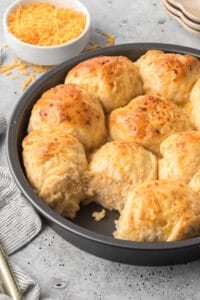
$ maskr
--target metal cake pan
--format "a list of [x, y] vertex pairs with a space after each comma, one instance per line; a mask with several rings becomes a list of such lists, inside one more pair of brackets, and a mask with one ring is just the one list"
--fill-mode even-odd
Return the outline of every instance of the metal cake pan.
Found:
[[165, 265], [183, 263], [200, 258], [200, 237], [174, 242], [161, 242], [157, 243], [141, 242], [134, 242], [114, 239], [111, 234], [114, 230], [114, 221], [118, 215], [116, 212], [107, 212], [106, 218], [100, 222], [95, 222], [91, 215], [93, 211], [99, 208], [95, 203], [88, 206], [83, 206], [77, 216], [73, 221], [64, 218], [56, 213], [45, 204], [34, 191], [26, 178], [24, 171], [21, 154], [22, 150], [21, 146], [22, 140], [26, 134], [27, 126], [31, 111], [34, 104], [39, 98], [43, 92], [54, 86], [63, 82], [67, 72], [74, 66], [80, 62], [91, 57], [102, 55], [123, 55], [134, 61], [149, 49], [159, 49], [168, 52], [190, 54], [200, 58], [200, 54], [199, 50], [186, 47], [168, 44], [148, 43], [133, 43], [104, 48], [78, 56], [59, 65], [51, 70], [41, 77], [23, 94], [15, 108], [10, 119], [7, 135], [6, 143], [8, 163], [12, 174], [19, 188], [27, 199], [46, 220], [49, 225], [60, 235], [66, 240], [79, 248], [97, 256], [114, 261], [130, 264], [141, 265]]

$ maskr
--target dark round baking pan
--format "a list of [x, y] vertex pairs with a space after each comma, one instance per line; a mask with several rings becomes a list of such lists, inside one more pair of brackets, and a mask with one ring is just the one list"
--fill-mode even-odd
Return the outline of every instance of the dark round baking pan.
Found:
[[116, 212], [111, 212], [107, 211], [106, 217], [100, 222], [96, 222], [92, 217], [92, 212], [100, 208], [95, 203], [81, 208], [77, 216], [73, 221], [65, 219], [56, 213], [45, 204], [36, 194], [27, 180], [24, 172], [21, 154], [22, 152], [21, 146], [22, 140], [26, 134], [26, 130], [32, 107], [44, 91], [58, 84], [63, 83], [67, 72], [76, 64], [88, 58], [100, 55], [123, 55], [128, 57], [134, 61], [149, 49], [159, 49], [167, 52], [171, 52], [194, 55], [199, 58], [200, 54], [199, 50], [175, 45], [150, 43], [135, 43], [115, 46], [101, 49], [81, 55], [65, 62], [51, 70], [34, 83], [22, 96], [15, 108], [11, 117], [7, 133], [7, 153], [9, 166], [16, 182], [24, 195], [32, 204], [36, 209], [46, 220], [53, 229], [65, 239], [81, 249], [98, 256], [111, 260], [123, 263], [142, 265], [162, 265], [183, 263], [200, 258], [200, 237], [190, 239], [181, 241], [164, 243], [134, 242], [114, 239], [111, 234], [114, 230], [114, 221], [118, 215]]

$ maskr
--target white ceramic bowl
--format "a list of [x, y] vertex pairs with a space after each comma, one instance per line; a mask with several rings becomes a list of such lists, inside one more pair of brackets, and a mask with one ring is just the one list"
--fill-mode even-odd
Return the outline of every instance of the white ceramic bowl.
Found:
[[17, 56], [26, 62], [42, 65], [54, 65], [58, 64], [79, 54], [84, 49], [87, 44], [89, 40], [91, 23], [90, 15], [86, 7], [82, 3], [77, 0], [42, 0], [42, 2], [48, 3], [54, 5], [58, 7], [65, 7], [74, 9], [83, 13], [86, 15], [86, 25], [84, 30], [80, 36], [73, 40], [64, 44], [53, 46], [39, 46], [26, 43], [22, 41], [15, 37], [12, 33], [8, 32], [8, 18], [9, 14], [15, 10], [19, 4], [27, 4], [35, 2], [38, 2], [38, 0], [18, 0], [10, 5], [5, 12], [3, 18], [3, 25], [5, 37], [8, 44], [13, 50]]

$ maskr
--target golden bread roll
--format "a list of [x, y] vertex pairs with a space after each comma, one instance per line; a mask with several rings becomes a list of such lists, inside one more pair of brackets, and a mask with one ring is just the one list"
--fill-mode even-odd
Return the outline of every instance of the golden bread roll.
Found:
[[164, 157], [159, 160], [159, 178], [162, 179], [168, 178], [175, 179], [179, 179], [187, 183], [191, 180], [194, 175], [200, 168], [200, 132], [196, 131], [190, 131], [184, 132], [174, 134], [165, 139], [162, 143], [160, 147], [160, 153]]
[[87, 174], [87, 168], [88, 166], [83, 146], [76, 138], [59, 130], [44, 131], [40, 130], [32, 131], [24, 138], [22, 145], [23, 147], [23, 160], [27, 176], [29, 181], [41, 198], [52, 208], [58, 213], [66, 217], [74, 218], [79, 208], [80, 201], [85, 198], [85, 189]]
[[90, 190], [94, 195], [94, 200], [102, 205], [102, 206], [111, 210], [115, 209], [120, 211], [123, 208], [127, 194], [132, 188], [144, 182], [144, 181], [157, 178], [157, 159], [152, 153], [146, 150], [139, 144], [129, 141], [116, 141], [107, 143], [95, 152], [89, 165], [90, 183], [89, 182]]
[[95, 57], [82, 62], [77, 65], [69, 71], [66, 77], [65, 83], [74, 83], [79, 85], [91, 92], [95, 93], [98, 97], [104, 108], [107, 113], [118, 107], [122, 106], [126, 104], [134, 97], [138, 95], [142, 94], [142, 85], [140, 76], [138, 71], [133, 62], [126, 57], [122, 56], [98, 56], [100, 57]]
[[172, 133], [181, 131], [191, 129], [189, 118], [183, 111], [184, 110], [175, 104], [162, 98], [157, 96], [143, 95], [134, 99], [126, 106], [115, 110], [110, 114], [109, 123], [110, 136], [115, 140], [121, 140], [128, 139], [140, 143], [148, 149], [156, 153], [159, 153], [159, 148], [160, 144], [166, 137]]
[[200, 76], [200, 61], [196, 58], [190, 55], [186, 55], [171, 53], [164, 53], [163, 51], [155, 50], [149, 50], [142, 56], [137, 60], [136, 65], [138, 66], [143, 82], [143, 86], [144, 92], [148, 94], [161, 96], [178, 104], [184, 104], [189, 100], [189, 96], [193, 86]]
[[189, 186], [179, 181], [167, 180], [152, 180], [139, 186], [130, 193], [127, 199], [126, 203], [116, 224], [116, 230], [114, 233], [114, 237], [120, 239], [143, 242], [174, 241], [193, 237], [200, 234], [200, 197]]
[[189, 185], [193, 190], [199, 193], [200, 196], [200, 170], [198, 170], [197, 173], [195, 173], [191, 180], [190, 179]]
[[191, 92], [189, 102], [186, 106], [186, 109], [190, 117], [192, 125], [198, 130], [200, 130], [200, 77], [199, 79], [195, 84]]
[[79, 140], [84, 145], [86, 149], [92, 149], [97, 147], [104, 143], [106, 135], [105, 120], [103, 109], [95, 95], [88, 92], [80, 87], [73, 84], [62, 84], [50, 89], [43, 94], [41, 98], [37, 101], [32, 110], [28, 128], [29, 133], [31, 130], [56, 128], [64, 132], [71, 134]]

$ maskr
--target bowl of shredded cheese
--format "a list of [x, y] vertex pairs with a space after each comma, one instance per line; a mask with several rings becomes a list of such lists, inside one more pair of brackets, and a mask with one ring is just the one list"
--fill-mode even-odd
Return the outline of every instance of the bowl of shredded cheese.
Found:
[[86, 46], [89, 40], [91, 23], [90, 15], [87, 8], [78, 0], [18, 0], [7, 8], [4, 14], [3, 21], [4, 33], [8, 44], [13, 50], [17, 56], [26, 62], [42, 65], [56, 65], [79, 54]]

